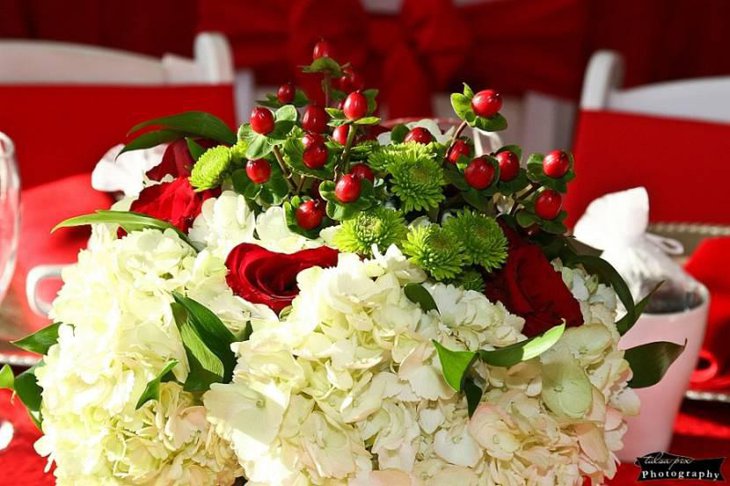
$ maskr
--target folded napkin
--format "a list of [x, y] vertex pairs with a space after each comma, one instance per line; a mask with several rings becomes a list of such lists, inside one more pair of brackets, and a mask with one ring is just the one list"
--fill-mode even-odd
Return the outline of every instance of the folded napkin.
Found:
[[696, 249], [686, 264], [686, 270], [708, 288], [711, 296], [707, 330], [697, 369], [692, 377], [691, 388], [702, 390], [730, 390], [730, 321], [730, 237], [717, 237], [704, 240]]

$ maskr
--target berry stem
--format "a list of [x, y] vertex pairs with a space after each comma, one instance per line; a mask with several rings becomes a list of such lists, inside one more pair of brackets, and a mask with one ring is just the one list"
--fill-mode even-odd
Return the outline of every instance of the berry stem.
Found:
[[510, 215], [514, 215], [518, 209], [519, 203], [525, 200], [534, 193], [539, 190], [540, 186], [533, 183], [531, 183], [530, 188], [526, 192], [519, 196], [515, 198], [513, 205], [509, 213]]
[[296, 188], [296, 195], [300, 194], [302, 190], [307, 178], [305, 175], [301, 175], [299, 179], [299, 181]]
[[356, 125], [352, 124], [350, 127], [343, 152], [340, 165], [341, 165], [345, 174], [349, 172], [349, 160], [351, 148], [353, 144], [355, 137], [357, 129]]
[[292, 175], [288, 169], [281, 153], [278, 146], [274, 146], [273, 150], [276, 159], [281, 169], [288, 186], [293, 191], [297, 189], [291, 179]]
[[331, 94], [331, 74], [326, 71], [323, 78], [322, 82], [322, 86], [325, 97], [325, 106], [328, 107], [330, 102]]

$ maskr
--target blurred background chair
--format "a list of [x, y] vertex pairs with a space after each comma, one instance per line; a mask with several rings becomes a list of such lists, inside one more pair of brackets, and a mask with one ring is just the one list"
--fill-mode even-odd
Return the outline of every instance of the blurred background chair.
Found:
[[648, 189], [651, 203], [650, 222], [676, 222], [730, 225], [730, 194], [721, 186], [722, 175], [730, 175], [730, 108], [730, 77], [704, 78], [660, 83], [628, 89], [622, 89], [624, 71], [621, 55], [610, 51], [600, 51], [593, 56], [586, 72], [574, 147], [575, 169], [579, 176], [571, 185], [566, 204], [572, 224], [583, 212], [590, 201], [606, 193], [643, 185]]
[[[47, 322], [32, 315], [27, 305], [24, 289], [28, 271], [37, 265], [71, 263], [88, 238], [88, 228], [50, 234], [51, 228], [61, 220], [110, 206], [112, 196], [91, 189], [91, 172], [95, 165], [110, 148], [125, 141], [125, 135], [133, 125], [145, 120], [190, 110], [208, 111], [216, 115], [233, 127], [236, 121], [233, 88], [233, 65], [229, 44], [221, 34], [201, 33], [195, 37], [192, 59], [176, 55], [165, 55], [159, 58], [104, 48], [45, 41], [0, 40], [0, 129], [14, 139], [22, 185], [22, 212], [19, 251], [16, 272], [8, 299], [22, 308], [23, 320], [32, 329]], [[40, 290], [50, 297], [59, 289], [57, 282]]]

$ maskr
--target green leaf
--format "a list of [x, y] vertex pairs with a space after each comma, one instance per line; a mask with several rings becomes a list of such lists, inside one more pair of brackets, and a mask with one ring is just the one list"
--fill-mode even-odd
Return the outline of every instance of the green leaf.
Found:
[[445, 380], [454, 390], [458, 392], [462, 391], [463, 384], [465, 375], [477, 356], [477, 352], [461, 351], [453, 351], [446, 348], [434, 340], [433, 343], [436, 348], [441, 364], [443, 376]]
[[391, 139], [392, 143], [402, 143], [409, 132], [409, 128], [404, 124], [398, 124], [393, 127], [391, 131]]
[[273, 149], [266, 136], [252, 132], [251, 131], [251, 136], [247, 139], [248, 143], [248, 147], [246, 151], [246, 159], [253, 160], [262, 158], [269, 154]]
[[117, 156], [118, 157], [123, 153], [130, 151], [149, 148], [184, 138], [188, 134], [176, 131], [168, 130], [157, 130], [155, 131], [147, 132], [136, 137], [124, 146]]
[[50, 232], [53, 232], [60, 228], [72, 227], [93, 224], [116, 224], [120, 226], [127, 232], [137, 231], [145, 229], [155, 229], [160, 231], [164, 231], [170, 229], [174, 230], [182, 240], [189, 244], [191, 243], [186, 235], [170, 223], [142, 214], [134, 212], [105, 210], [97, 210], [96, 213], [79, 216], [70, 218], [56, 225]]
[[516, 215], [516, 221], [519, 226], [523, 228], [527, 228], [531, 226], [539, 220], [537, 216], [527, 210], [520, 210]]
[[409, 283], [404, 288], [404, 292], [407, 298], [413, 302], [419, 305], [424, 312], [434, 310], [438, 311], [438, 307], [430, 293], [420, 284], [414, 283]]
[[471, 100], [472, 97], [473, 99], [474, 93], [473, 91], [467, 83], [463, 83], [464, 88], [463, 89], [463, 95], [467, 97]]
[[178, 364], [178, 360], [170, 359], [157, 376], [147, 384], [136, 405], [136, 409], [140, 408], [147, 402], [151, 400], [159, 400], [159, 388], [162, 378]]
[[314, 60], [309, 66], [303, 66], [302, 71], [306, 73], [311, 73], [326, 72], [332, 75], [338, 77], [342, 75], [342, 69], [340, 65], [334, 60], [329, 57], [325, 56]]
[[293, 103], [295, 107], [302, 107], [308, 104], [308, 99], [305, 93], [300, 89], [296, 89], [295, 93], [295, 97]]
[[274, 115], [276, 121], [290, 121], [295, 122], [297, 119], [298, 113], [296, 109], [293, 105], [289, 104], [283, 106], [277, 110]]
[[474, 114], [471, 105], [471, 99], [464, 95], [457, 93], [451, 93], [451, 104], [457, 116], [462, 120], [467, 120], [469, 114], [471, 114], [473, 118]]
[[540, 355], [552, 347], [558, 341], [565, 331], [565, 324], [561, 324], [553, 327], [541, 335], [504, 347], [493, 350], [483, 350], [479, 351], [479, 356], [481, 360], [493, 366], [510, 367], [518, 363], [532, 359]]
[[331, 107], [326, 107], [325, 110], [331, 118], [338, 119], [344, 119], [344, 113], [342, 109], [335, 108]]
[[202, 392], [207, 391], [213, 383], [224, 382], [225, 370], [223, 363], [217, 355], [209, 348], [201, 337], [186, 310], [179, 304], [172, 302], [171, 306], [181, 337], [188, 361], [190, 370], [183, 387], [185, 391]]
[[469, 125], [483, 131], [489, 132], [493, 132], [500, 131], [506, 129], [508, 125], [507, 120], [500, 114], [498, 113], [489, 118], [478, 116], [471, 122], [469, 122]]
[[194, 161], [197, 161], [200, 157], [200, 156], [207, 150], [193, 140], [195, 139], [190, 137], [186, 137], [186, 142], [190, 153]]
[[295, 124], [295, 121], [285, 120], [277, 121], [275, 124], [274, 130], [266, 135], [264, 136], [268, 141], [270, 145], [279, 145], [284, 143]]
[[175, 302], [186, 310], [188, 315], [188, 320], [206, 345], [221, 361], [224, 366], [225, 371], [224, 378], [230, 380], [236, 360], [233, 351], [229, 348], [236, 340], [234, 335], [217, 316], [217, 315], [201, 304], [194, 300], [178, 293], [174, 291], [173, 296]]
[[641, 315], [656, 291], [663, 285], [664, 281], [661, 281], [642, 299], [635, 304], [633, 315], [628, 313], [621, 318], [616, 324], [617, 329], [620, 335], [623, 335], [631, 329]]
[[14, 390], [14, 377], [11, 366], [6, 363], [0, 370], [0, 389], [7, 389]]
[[43, 355], [47, 354], [48, 351], [51, 346], [57, 343], [60, 325], [60, 323], [54, 323], [30, 335], [18, 340], [10, 342], [14, 345], [24, 350]]
[[368, 109], [367, 110], [368, 113], [372, 113], [376, 110], [377, 106], [377, 101], [378, 89], [368, 89], [361, 92], [366, 97]]
[[165, 129], [214, 140], [225, 144], [232, 145], [236, 142], [236, 137], [234, 132], [220, 119], [208, 113], [197, 111], [190, 111], [159, 118], [143, 122], [134, 126], [130, 131], [129, 135], [144, 128], [155, 126]]
[[679, 356], [683, 351], [686, 345], [686, 342], [682, 345], [670, 342], [653, 342], [625, 350], [624, 358], [629, 364], [633, 373], [633, 377], [628, 383], [631, 388], [643, 388], [651, 386], [659, 382], [665, 374], [671, 365]]
[[464, 391], [467, 400], [468, 412], [468, 416], [471, 417], [480, 403], [483, 394], [483, 390], [470, 378], [467, 377], [464, 381], [463, 391]]
[[43, 389], [38, 385], [35, 370], [40, 366], [42, 366], [42, 361], [17, 376], [14, 381], [14, 388], [15, 392], [29, 411], [34, 412], [39, 412], [42, 400], [41, 394]]
[[375, 125], [379, 123], [381, 119], [379, 117], [371, 116], [367, 116], [369, 117], [364, 117], [354, 121], [355, 126], [356, 125]]

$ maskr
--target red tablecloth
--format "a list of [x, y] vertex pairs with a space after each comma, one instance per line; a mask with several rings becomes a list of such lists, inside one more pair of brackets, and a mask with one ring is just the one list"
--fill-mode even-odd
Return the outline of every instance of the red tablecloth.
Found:
[[[697, 458], [708, 457], [730, 456], [730, 405], [687, 401], [684, 405], [675, 424], [675, 435], [671, 448], [672, 452]], [[0, 389], [0, 418], [11, 421], [15, 425], [16, 434], [8, 449], [0, 453], [0, 476], [3, 484], [30, 486], [50, 485], [54, 483], [51, 473], [43, 474], [46, 461], [34, 452], [32, 444], [40, 435], [31, 422], [19, 401], [10, 402], [10, 392]], [[638, 467], [630, 464], [622, 464], [616, 477], [607, 484], [614, 486], [633, 485], [639, 473]], [[709, 484], [697, 481], [655, 481], [650, 484], [662, 485], [675, 484], [686, 486]], [[723, 470], [724, 477], [730, 477], [730, 465], [726, 460]]]

